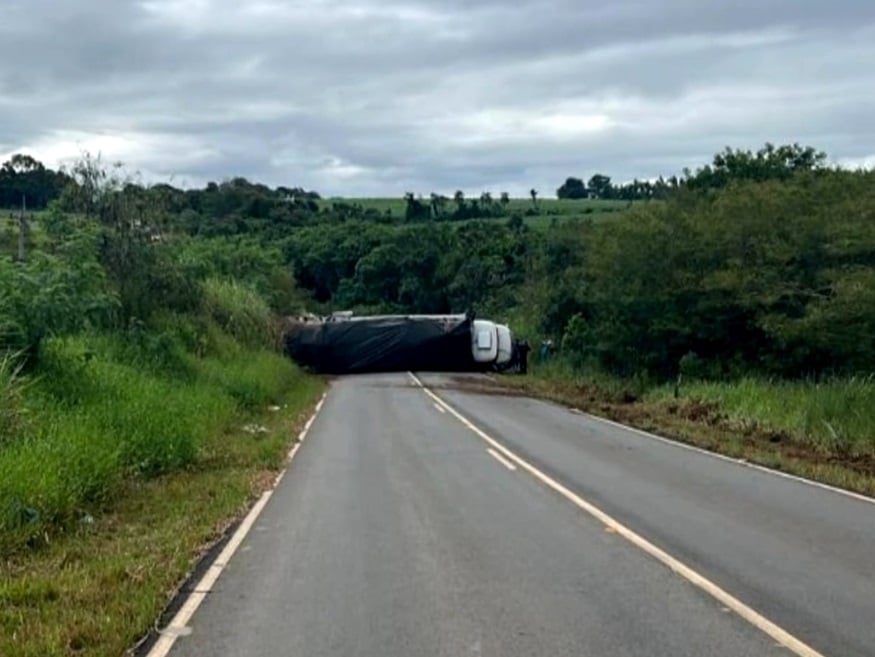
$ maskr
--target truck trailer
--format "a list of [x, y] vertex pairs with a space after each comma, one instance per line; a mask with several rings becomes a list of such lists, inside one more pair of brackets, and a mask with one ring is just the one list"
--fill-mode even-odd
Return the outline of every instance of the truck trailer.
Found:
[[400, 315], [356, 316], [348, 311], [323, 318], [299, 318], [288, 322], [284, 338], [286, 353], [302, 366], [321, 373], [338, 374], [397, 371], [430, 371], [463, 372], [492, 371], [507, 368], [514, 358], [514, 339], [509, 327], [487, 320], [477, 319], [471, 314], [441, 315]]

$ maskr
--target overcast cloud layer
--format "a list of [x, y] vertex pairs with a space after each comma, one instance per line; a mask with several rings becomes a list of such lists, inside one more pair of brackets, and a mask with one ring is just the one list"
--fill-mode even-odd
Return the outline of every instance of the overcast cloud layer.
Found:
[[766, 142], [799, 142], [826, 150], [835, 161], [854, 166], [875, 166], [875, 3], [867, 0], [509, 0], [141, 0], [2, 0], [0, 7], [0, 157], [24, 150], [54, 167], [87, 150], [141, 171], [146, 179], [188, 186], [240, 175], [269, 184], [311, 187], [327, 195], [399, 195], [405, 192], [506, 191], [522, 196], [533, 186], [550, 196], [568, 174], [586, 178], [599, 171], [621, 180], [669, 175], [702, 164], [725, 146], [756, 148]]

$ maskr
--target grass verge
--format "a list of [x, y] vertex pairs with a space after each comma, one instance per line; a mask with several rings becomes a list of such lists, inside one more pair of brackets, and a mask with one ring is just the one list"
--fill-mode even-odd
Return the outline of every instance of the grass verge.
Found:
[[[0, 557], [0, 654], [5, 657], [120, 656], [149, 632], [178, 586], [201, 558], [270, 483], [283, 464], [291, 439], [310, 413], [325, 384], [322, 380], [303, 375], [281, 357], [242, 351], [225, 359], [225, 367], [210, 359], [193, 362], [189, 387], [207, 386], [214, 396], [225, 396], [226, 402], [216, 407], [212, 401], [199, 408], [209, 414], [208, 428], [193, 443], [197, 450], [183, 468], [138, 475], [138, 459], [129, 462], [122, 477], [101, 484], [110, 495], [97, 498], [75, 493], [94, 515], [77, 506], [62, 525], [63, 531], [51, 524], [36, 543], [15, 547]], [[96, 420], [83, 417], [93, 429], [112, 429], [119, 412], [90, 405], [99, 411]], [[123, 396], [116, 395], [111, 400], [133, 412], [129, 420], [157, 413], [148, 398], [140, 412]], [[256, 370], [274, 380], [273, 399], [268, 403]], [[123, 368], [111, 382], [115, 391], [127, 389], [122, 383], [132, 374]], [[22, 454], [31, 446], [52, 440], [38, 437], [21, 441]], [[114, 468], [125, 451], [108, 450], [107, 458]], [[56, 489], [51, 473], [45, 490]], [[68, 413], [81, 413], [74, 403]], [[156, 381], [158, 399], [164, 391]], [[1, 453], [8, 463], [16, 460]], [[160, 434], [163, 424], [152, 428]]]
[[728, 456], [875, 497], [875, 432], [868, 429], [875, 421], [875, 405], [868, 402], [875, 394], [875, 382], [854, 380], [825, 383], [782, 383], [748, 380], [735, 383], [696, 383], [683, 386], [676, 400], [673, 386], [652, 388], [614, 379], [587, 379], [574, 376], [560, 365], [526, 377], [497, 377], [495, 381], [508, 388]]

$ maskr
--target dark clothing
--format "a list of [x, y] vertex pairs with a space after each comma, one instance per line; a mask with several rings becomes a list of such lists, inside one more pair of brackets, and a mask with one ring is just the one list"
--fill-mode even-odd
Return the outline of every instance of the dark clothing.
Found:
[[530, 351], [530, 347], [527, 341], [519, 342], [517, 349], [518, 353], [519, 365], [519, 371], [522, 375], [527, 373], [527, 363], [528, 355]]

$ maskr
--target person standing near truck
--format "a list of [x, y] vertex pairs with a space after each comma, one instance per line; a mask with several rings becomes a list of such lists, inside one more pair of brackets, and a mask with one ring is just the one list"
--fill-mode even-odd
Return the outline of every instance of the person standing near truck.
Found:
[[527, 374], [527, 361], [530, 350], [530, 346], [527, 340], [518, 341], [517, 349], [519, 362], [518, 363], [520, 374]]
[[540, 361], [546, 363], [550, 359], [552, 352], [553, 348], [553, 344], [552, 340], [549, 339], [542, 341], [541, 345], [540, 354]]

